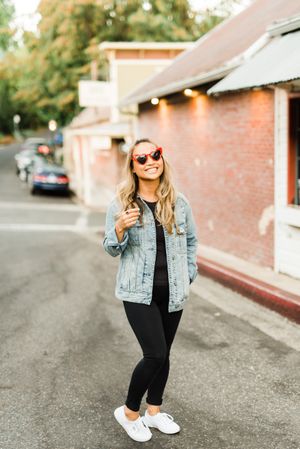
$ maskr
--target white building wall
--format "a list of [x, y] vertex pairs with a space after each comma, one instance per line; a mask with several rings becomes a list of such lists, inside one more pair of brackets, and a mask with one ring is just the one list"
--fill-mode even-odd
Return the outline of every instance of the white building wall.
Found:
[[300, 207], [288, 204], [287, 198], [288, 174], [288, 146], [289, 140], [288, 91], [281, 88], [275, 88], [275, 150], [275, 184], [274, 188], [275, 196], [275, 206], [274, 237], [275, 247], [274, 249], [275, 271], [287, 274], [300, 280]]

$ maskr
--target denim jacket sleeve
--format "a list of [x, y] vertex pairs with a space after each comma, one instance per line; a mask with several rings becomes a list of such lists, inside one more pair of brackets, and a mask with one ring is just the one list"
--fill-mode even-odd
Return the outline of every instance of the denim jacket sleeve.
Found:
[[197, 248], [198, 244], [197, 235], [197, 231], [195, 222], [192, 210], [189, 202], [185, 197], [185, 208], [187, 228], [187, 253], [188, 267], [190, 282], [191, 283], [194, 281], [198, 274], [198, 270], [196, 261], [197, 259]]
[[110, 204], [107, 210], [106, 217], [105, 229], [105, 233], [104, 238], [102, 243], [104, 248], [107, 253], [114, 257], [119, 255], [126, 249], [128, 242], [129, 237], [127, 229], [126, 231], [125, 229], [123, 238], [121, 242], [118, 241], [118, 239], [115, 228], [115, 221], [116, 223], [115, 215], [119, 210], [120, 208], [116, 199], [114, 199]]

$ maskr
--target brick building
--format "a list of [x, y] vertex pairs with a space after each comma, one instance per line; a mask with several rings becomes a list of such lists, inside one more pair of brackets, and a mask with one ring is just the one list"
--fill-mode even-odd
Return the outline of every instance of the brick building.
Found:
[[256, 0], [241, 13], [225, 21], [201, 38], [192, 49], [186, 51], [174, 60], [170, 66], [134, 91], [121, 102], [120, 108], [137, 103], [139, 110], [138, 131], [135, 137], [149, 137], [165, 148], [165, 152], [173, 167], [175, 184], [190, 200], [196, 218], [200, 241], [199, 252], [204, 270], [217, 269], [217, 261], [231, 268], [252, 271], [253, 276], [260, 277], [260, 268], [264, 270], [262, 279], [274, 282], [279, 287], [285, 284], [286, 278], [274, 278], [274, 273], [284, 273], [290, 277], [290, 291], [299, 295], [300, 263], [300, 130], [300, 3], [295, 0]]

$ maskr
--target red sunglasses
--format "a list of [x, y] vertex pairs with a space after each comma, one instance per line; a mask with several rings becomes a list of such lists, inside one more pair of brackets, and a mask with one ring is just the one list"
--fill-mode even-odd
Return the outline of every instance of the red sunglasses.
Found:
[[148, 159], [148, 155], [149, 156], [154, 160], [157, 161], [161, 158], [163, 150], [160, 146], [159, 148], [156, 148], [153, 152], [146, 154], [142, 154], [134, 155], [130, 158], [133, 160], [137, 162], [142, 165], [144, 165]]

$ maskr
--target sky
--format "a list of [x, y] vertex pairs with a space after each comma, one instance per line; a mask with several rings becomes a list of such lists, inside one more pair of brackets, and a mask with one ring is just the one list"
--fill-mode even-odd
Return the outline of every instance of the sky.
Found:
[[16, 18], [15, 23], [21, 27], [27, 30], [35, 30], [37, 24], [39, 20], [39, 16], [36, 12], [37, 7], [39, 3], [39, 0], [12, 0], [13, 5], [14, 3], [16, 14]]
[[[15, 23], [22, 28], [34, 31], [39, 20], [39, 16], [36, 12], [37, 7], [39, 3], [39, 0], [12, 0], [15, 7], [16, 13], [16, 19]], [[195, 9], [205, 8], [209, 7], [213, 7], [217, 4], [219, 0], [189, 0]], [[235, 8], [237, 13], [244, 7], [243, 6]], [[243, 0], [244, 3], [249, 4], [249, 0]]]

